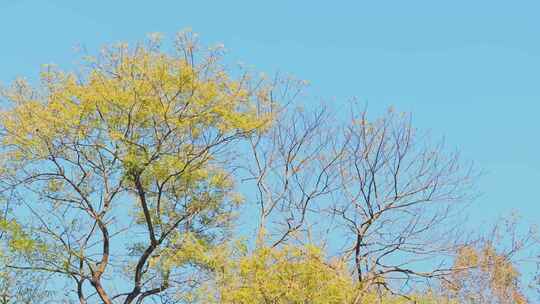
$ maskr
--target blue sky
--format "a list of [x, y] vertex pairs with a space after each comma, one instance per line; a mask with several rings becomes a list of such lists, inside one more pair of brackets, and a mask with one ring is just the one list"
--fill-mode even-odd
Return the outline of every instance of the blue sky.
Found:
[[79, 58], [73, 47], [83, 45], [91, 51], [111, 42], [142, 40], [149, 32], [161, 32], [170, 37], [177, 31], [189, 27], [200, 34], [205, 43], [225, 43], [232, 59], [248, 63], [260, 71], [289, 73], [311, 82], [309, 93], [314, 100], [323, 99], [339, 105], [354, 97], [376, 112], [392, 104], [400, 111], [413, 111], [414, 122], [419, 128], [432, 130], [435, 136], [445, 136], [450, 147], [459, 149], [465, 159], [472, 160], [487, 173], [478, 182], [478, 190], [483, 193], [472, 208], [473, 219], [479, 222], [492, 219], [514, 209], [533, 222], [540, 214], [540, 202], [536, 189], [540, 180], [540, 123], [536, 120], [540, 109], [540, 20], [538, 16], [540, 2], [534, 1], [362, 1], [52, 1], [0, 0], [0, 82], [6, 83], [21, 75], [35, 78], [43, 63], [55, 63], [68, 68]]

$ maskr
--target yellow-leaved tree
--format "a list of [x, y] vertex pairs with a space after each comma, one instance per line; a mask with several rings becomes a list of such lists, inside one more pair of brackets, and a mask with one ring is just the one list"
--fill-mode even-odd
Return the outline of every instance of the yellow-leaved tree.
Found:
[[[159, 39], [155, 37], [133, 48], [120, 44], [103, 50], [98, 58], [89, 58], [81, 73], [70, 73], [48, 66], [42, 70], [40, 84], [36, 86], [20, 79], [1, 92], [6, 104], [1, 113], [2, 142], [1, 157], [3, 162], [2, 187], [11, 191], [12, 209], [18, 209], [12, 216], [21, 218], [19, 235], [30, 237], [10, 239], [12, 259], [6, 267], [10, 269], [40, 271], [55, 274], [61, 283], [66, 277], [74, 283], [69, 288], [83, 304], [92, 300], [92, 295], [97, 295], [102, 303], [142, 303], [145, 298], [164, 293], [172, 286], [193, 286], [203, 279], [206, 265], [198, 257], [227, 238], [234, 211], [241, 201], [234, 191], [234, 181], [228, 166], [232, 151], [231, 145], [248, 134], [262, 130], [271, 122], [270, 85], [253, 80], [246, 74], [235, 77], [230, 76], [220, 63], [220, 49], [200, 50], [194, 34], [182, 33], [177, 36], [174, 52], [166, 53], [161, 50]], [[170, 257], [163, 267], [149, 267], [157, 257]], [[3, 220], [2, 228], [8, 228], [7, 215]]]
[[459, 248], [454, 260], [452, 273], [443, 285], [446, 296], [461, 303], [494, 304], [526, 304], [531, 302], [525, 294], [525, 286], [521, 280], [521, 276], [517, 262], [531, 260], [527, 255], [523, 255], [523, 249], [528, 249], [535, 244], [537, 235], [534, 229], [527, 232], [518, 233], [517, 221], [515, 217], [508, 217], [493, 227], [490, 237], [475, 244], [468, 244]]

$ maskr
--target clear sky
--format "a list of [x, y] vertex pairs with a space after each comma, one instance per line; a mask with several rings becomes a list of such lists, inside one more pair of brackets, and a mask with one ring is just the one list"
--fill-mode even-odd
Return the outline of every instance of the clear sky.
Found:
[[310, 95], [340, 104], [353, 97], [369, 103], [369, 108], [377, 111], [391, 105], [402, 111], [413, 111], [415, 124], [421, 129], [430, 129], [435, 136], [445, 136], [450, 147], [459, 149], [465, 159], [472, 160], [487, 173], [478, 182], [478, 190], [483, 193], [472, 209], [474, 220], [490, 220], [515, 208], [531, 222], [540, 217], [540, 200], [537, 195], [540, 181], [540, 123], [537, 117], [540, 112], [540, 1], [371, 1], [110, 1], [49, 1], [0, 0], [0, 81], [6, 83], [21, 75], [35, 77], [42, 63], [55, 63], [68, 68], [79, 58], [73, 47], [82, 44], [91, 51], [112, 42], [142, 40], [149, 32], [161, 32], [170, 37], [177, 31], [189, 27], [200, 34], [204, 43], [224, 43], [234, 60], [240, 60], [266, 72], [283, 71], [311, 82]]

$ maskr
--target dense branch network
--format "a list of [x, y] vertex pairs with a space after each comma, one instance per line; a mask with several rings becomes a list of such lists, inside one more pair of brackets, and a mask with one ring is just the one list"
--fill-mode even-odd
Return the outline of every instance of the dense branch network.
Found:
[[[457, 153], [447, 153], [443, 144], [432, 143], [427, 135], [413, 128], [411, 115], [390, 110], [374, 120], [366, 112], [353, 105], [348, 115], [325, 106], [303, 105], [299, 101], [304, 83], [290, 78], [253, 77], [249, 72], [233, 73], [223, 67], [220, 48], [203, 49], [193, 33], [179, 33], [171, 53], [164, 52], [158, 37], [132, 48], [122, 44], [104, 49], [100, 56], [89, 59], [79, 74], [63, 72], [53, 67], [44, 67], [38, 87], [20, 79], [1, 92], [7, 104], [0, 113], [2, 135], [0, 186], [2, 197], [0, 228], [0, 303], [37, 303], [36, 299], [93, 303], [244, 303], [394, 303], [442, 301], [459, 304], [480, 281], [492, 291], [481, 294], [492, 303], [504, 303], [503, 298], [526, 304], [511, 257], [538, 240], [532, 235], [512, 237], [511, 250], [502, 253], [493, 242], [465, 239], [458, 228], [462, 203], [470, 201], [475, 174], [471, 167], [463, 164]], [[477, 263], [464, 263], [465, 257], [476, 257]]]

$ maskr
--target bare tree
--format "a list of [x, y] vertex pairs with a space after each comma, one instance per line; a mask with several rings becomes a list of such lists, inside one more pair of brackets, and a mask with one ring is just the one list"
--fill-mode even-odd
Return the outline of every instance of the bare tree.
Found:
[[336, 165], [343, 152], [337, 145], [330, 122], [331, 118], [330, 111], [325, 107], [314, 110], [305, 110], [301, 107], [291, 104], [278, 110], [273, 125], [267, 132], [253, 134], [250, 139], [249, 148], [250, 152], [243, 158], [247, 175], [243, 180], [251, 181], [257, 191], [252, 198], [256, 203], [259, 216], [257, 232], [259, 244], [273, 247], [293, 241], [305, 241], [309, 233], [313, 233], [312, 225], [317, 223], [317, 218], [321, 211], [322, 203], [337, 188], [339, 176]]
[[371, 281], [389, 290], [393, 290], [392, 283], [399, 279], [406, 283], [415, 278], [430, 278], [444, 274], [448, 268], [430, 261], [432, 267], [425, 267], [425, 259], [447, 253], [456, 246], [452, 218], [461, 209], [457, 203], [467, 201], [473, 176], [472, 167], [462, 165], [457, 153], [444, 153], [443, 144], [431, 144], [428, 136], [419, 132], [412, 126], [410, 113], [396, 113], [392, 108], [382, 117], [370, 122], [366, 111], [351, 115], [351, 124], [345, 128], [344, 156], [339, 163], [340, 186], [330, 210], [340, 224], [339, 232], [343, 236], [346, 255], [351, 257], [358, 281]]
[[[463, 217], [456, 217], [465, 205], [459, 202], [467, 202], [473, 196], [471, 191], [475, 175], [471, 166], [462, 164], [457, 153], [445, 153], [443, 142], [431, 144], [428, 134], [419, 132], [412, 126], [410, 113], [396, 113], [391, 109], [381, 118], [369, 122], [367, 111], [350, 110], [350, 124], [343, 124], [328, 109], [306, 110], [300, 107], [289, 106], [283, 109], [270, 131], [251, 137], [250, 180], [255, 181], [259, 214], [259, 229], [264, 232], [267, 245], [275, 246], [296, 241], [314, 243], [328, 248], [337, 258], [349, 260], [358, 281], [367, 286], [379, 286], [389, 291], [400, 293], [406, 285], [412, 288], [413, 282], [433, 278], [443, 278], [451, 272], [450, 256], [465, 240], [458, 237], [456, 225]], [[335, 248], [344, 248], [341, 252]]]

